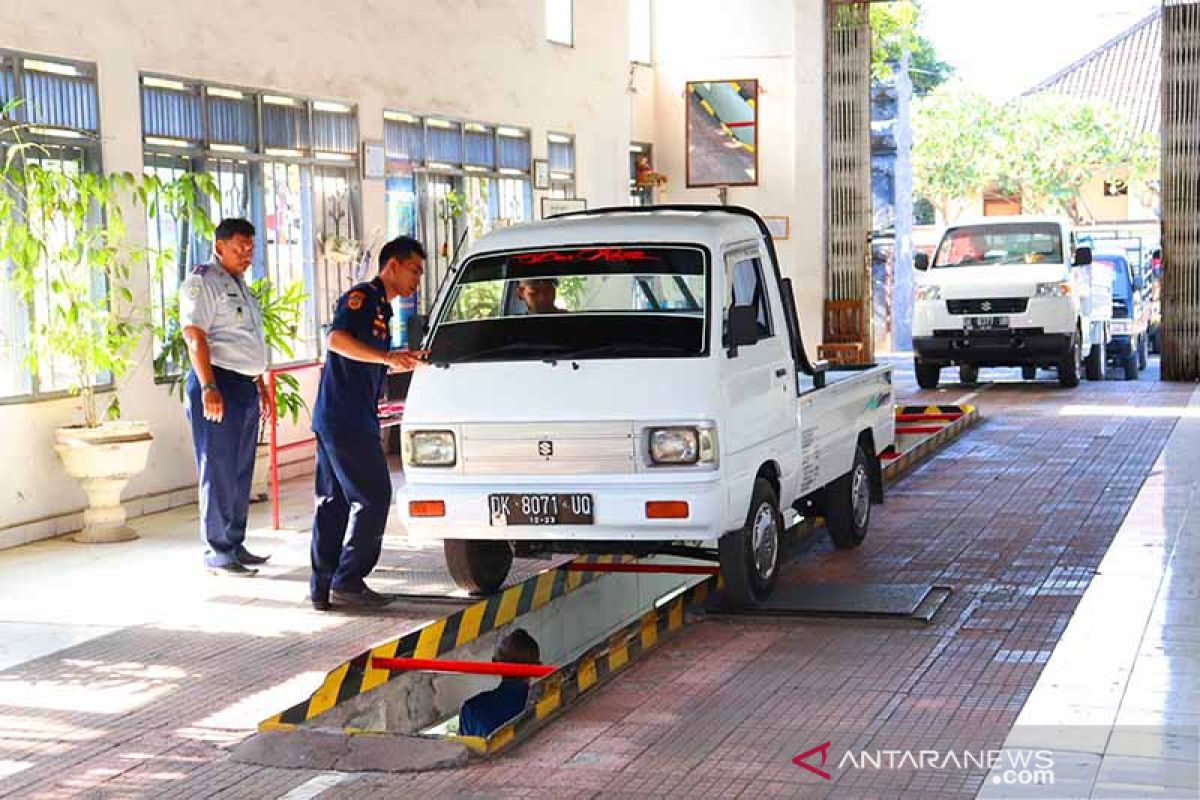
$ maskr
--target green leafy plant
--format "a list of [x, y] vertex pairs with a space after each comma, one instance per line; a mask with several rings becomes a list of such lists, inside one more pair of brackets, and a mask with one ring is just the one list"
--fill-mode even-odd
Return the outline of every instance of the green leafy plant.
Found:
[[[247, 287], [261, 309], [264, 337], [268, 348], [290, 359], [294, 354], [294, 339], [308, 296], [301, 281], [294, 282], [277, 292], [269, 278], [259, 278], [248, 283]], [[155, 363], [157, 373], [167, 379], [170, 392], [182, 399], [184, 395], [184, 378], [190, 368], [190, 360], [179, 317], [178, 292], [168, 299], [165, 315], [165, 324], [158, 331], [161, 347]], [[299, 421], [301, 411], [308, 412], [308, 406], [302, 395], [298, 379], [290, 373], [276, 374], [275, 406], [277, 416], [295, 423]]]
[[[100, 174], [88, 171], [76, 162], [56, 157], [51, 149], [22, 138], [23, 127], [13, 120], [14, 103], [0, 108], [0, 131], [6, 151], [0, 178], [0, 260], [9, 262], [8, 281], [29, 313], [26, 367], [35, 375], [51, 371], [64, 378], [68, 392], [81, 397], [86, 427], [101, 425], [96, 399], [97, 390], [110, 379], [117, 383], [135, 364], [138, 345], [153, 327], [148, 312], [136, 302], [130, 288], [133, 266], [149, 263], [156, 272], [173, 257], [169, 249], [145, 247], [130, 241], [124, 216], [128, 208], [143, 204], [149, 213], [171, 213], [194, 220], [199, 229], [210, 226], [202, 199], [216, 191], [209, 176], [186, 174], [168, 183], [127, 173]], [[120, 416], [118, 394], [114, 393], [104, 415], [111, 419]]]

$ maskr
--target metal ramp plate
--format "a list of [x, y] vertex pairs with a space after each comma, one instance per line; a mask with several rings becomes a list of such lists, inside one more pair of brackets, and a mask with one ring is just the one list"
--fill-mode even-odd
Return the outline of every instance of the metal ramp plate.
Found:
[[776, 587], [770, 599], [754, 607], [734, 608], [718, 604], [710, 608], [710, 613], [742, 615], [785, 615], [897, 617], [929, 621], [950, 593], [950, 588], [925, 584], [802, 584]]

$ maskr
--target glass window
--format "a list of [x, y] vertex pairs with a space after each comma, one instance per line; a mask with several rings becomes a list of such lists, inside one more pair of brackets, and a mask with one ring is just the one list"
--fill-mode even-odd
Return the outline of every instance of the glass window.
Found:
[[700, 355], [706, 351], [708, 272], [703, 252], [694, 248], [624, 245], [486, 255], [470, 259], [457, 275], [448, 300], [444, 305], [431, 343], [434, 361], [525, 360], [546, 358], [683, 357]]
[[730, 301], [732, 306], [753, 307], [757, 308], [757, 321], [760, 337], [769, 337], [772, 333], [767, 294], [764, 289], [760, 258], [754, 258], [737, 260], [732, 267], [730, 284], [731, 288]]
[[1063, 263], [1062, 236], [1060, 226], [1053, 223], [1018, 223], [963, 226], [947, 229], [933, 259], [932, 268], [1009, 264]]
[[569, 134], [549, 133], [547, 145], [550, 179], [549, 196], [556, 199], [569, 199], [576, 197], [575, 172], [576, 166], [575, 137]]
[[629, 0], [629, 58], [631, 62], [649, 65], [652, 61], [652, 0]]
[[573, 0], [546, 0], [545, 7], [546, 29], [546, 38], [552, 42], [569, 46], [573, 46]]

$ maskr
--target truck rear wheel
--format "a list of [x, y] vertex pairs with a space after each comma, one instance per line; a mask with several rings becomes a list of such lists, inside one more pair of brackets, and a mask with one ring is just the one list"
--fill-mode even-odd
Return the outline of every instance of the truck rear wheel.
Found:
[[444, 540], [444, 555], [448, 570], [457, 586], [474, 594], [492, 594], [500, 588], [507, 577], [513, 561], [513, 549], [509, 542], [488, 540]]
[[923, 389], [936, 389], [940, 379], [940, 374], [941, 368], [935, 364], [928, 364], [915, 359], [914, 366], [918, 386]]
[[967, 385], [974, 385], [978, 383], [979, 373], [979, 367], [974, 365], [960, 365], [959, 369], [960, 383]]
[[1137, 380], [1139, 376], [1138, 359], [1136, 345], [1125, 358], [1123, 363], [1124, 375], [1125, 380]]
[[1073, 388], [1078, 386], [1080, 382], [1080, 375], [1081, 347], [1080, 336], [1077, 331], [1071, 342], [1069, 353], [1060, 363], [1058, 367], [1058, 378], [1061, 386], [1067, 388]]
[[871, 507], [870, 470], [868, 457], [860, 445], [855, 448], [854, 460], [850, 471], [824, 488], [821, 505], [826, 521], [826, 526], [833, 544], [840, 549], [857, 548], [863, 541], [868, 530]]
[[1105, 345], [1102, 341], [1093, 345], [1090, 350], [1086, 360], [1085, 367], [1086, 376], [1089, 381], [1104, 381], [1105, 375], [1107, 357]]
[[734, 603], [740, 605], [753, 605], [768, 598], [773, 590], [778, 578], [783, 523], [775, 491], [768, 481], [758, 478], [755, 482], [746, 524], [740, 529], [726, 533], [719, 541], [720, 568], [727, 596]]
[[1036, 365], [1026, 365], [1021, 367], [1022, 379], [1028, 381], [1036, 380], [1038, 370]]
[[1137, 349], [1137, 358], [1139, 370], [1144, 370], [1148, 362], [1148, 334], [1144, 332], [1138, 336]]

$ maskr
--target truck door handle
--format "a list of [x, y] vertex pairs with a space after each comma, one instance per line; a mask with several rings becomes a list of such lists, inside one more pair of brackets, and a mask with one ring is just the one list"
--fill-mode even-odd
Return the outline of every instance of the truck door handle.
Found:
[[786, 368], [781, 367], [775, 370], [775, 377], [782, 377], [786, 376], [787, 372]]

